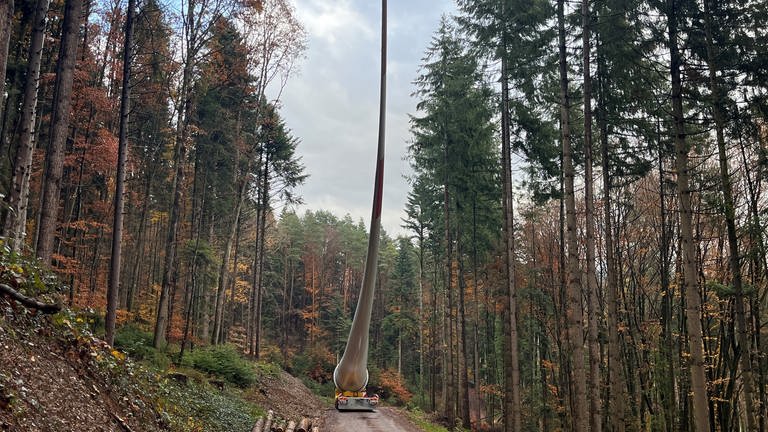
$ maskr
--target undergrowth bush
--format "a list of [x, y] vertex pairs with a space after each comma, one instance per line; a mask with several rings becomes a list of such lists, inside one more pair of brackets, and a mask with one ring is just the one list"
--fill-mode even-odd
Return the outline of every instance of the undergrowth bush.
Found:
[[225, 345], [219, 345], [195, 350], [189, 353], [184, 359], [182, 363], [190, 366], [196, 369], [221, 378], [233, 384], [243, 388], [252, 385], [256, 379], [256, 375], [251, 364], [240, 356], [236, 349], [231, 346]]
[[401, 405], [407, 404], [412, 399], [412, 393], [407, 388], [403, 378], [396, 370], [388, 369], [380, 371], [379, 382], [382, 392], [381, 396], [394, 401]]
[[328, 382], [332, 382], [332, 372], [336, 365], [334, 354], [323, 347], [313, 347], [301, 354], [294, 357], [291, 372], [297, 376], [305, 376], [319, 383], [323, 384]]
[[19, 253], [12, 250], [7, 238], [0, 236], [0, 283], [8, 285], [25, 295], [35, 297], [46, 302], [58, 301], [57, 294], [69, 291], [68, 287], [64, 286], [54, 273], [41, 264], [42, 263], [33, 256]]
[[142, 360], [148, 357], [153, 350], [152, 345], [153, 339], [153, 335], [149, 332], [144, 331], [134, 324], [127, 324], [117, 329], [114, 338], [114, 346], [124, 351], [136, 360]]

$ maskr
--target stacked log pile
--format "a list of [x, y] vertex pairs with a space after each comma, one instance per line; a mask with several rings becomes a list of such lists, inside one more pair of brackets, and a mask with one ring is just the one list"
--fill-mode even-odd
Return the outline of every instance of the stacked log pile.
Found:
[[258, 419], [252, 431], [253, 432], [319, 432], [319, 419], [312, 419], [305, 417], [302, 418], [298, 421], [284, 419], [275, 416], [274, 412], [270, 410], [266, 417], [262, 417]]

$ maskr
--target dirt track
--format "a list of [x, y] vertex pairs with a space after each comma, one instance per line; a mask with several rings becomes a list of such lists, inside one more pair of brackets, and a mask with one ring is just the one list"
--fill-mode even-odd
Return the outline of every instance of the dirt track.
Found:
[[332, 432], [360, 432], [364, 431], [369, 432], [419, 432], [420, 430], [408, 420], [396, 409], [389, 407], [380, 407], [374, 412], [339, 412], [334, 409], [330, 409], [325, 413], [323, 431]]

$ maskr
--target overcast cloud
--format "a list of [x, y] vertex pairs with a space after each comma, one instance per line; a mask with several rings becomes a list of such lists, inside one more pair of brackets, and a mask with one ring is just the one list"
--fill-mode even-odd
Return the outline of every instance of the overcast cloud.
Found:
[[[380, 40], [380, 2], [365, 0], [295, 0], [296, 11], [309, 36], [307, 57], [299, 63], [300, 73], [289, 80], [281, 98], [281, 112], [293, 134], [302, 141], [298, 149], [310, 177], [298, 192], [305, 204], [296, 209], [301, 215], [306, 209], [330, 211], [340, 217], [349, 214], [356, 221], [362, 218], [369, 228], [377, 142]], [[404, 158], [410, 137], [408, 115], [415, 112], [416, 99], [410, 97], [421, 60], [442, 15], [456, 10], [451, 0], [389, 0], [389, 40], [386, 150], [382, 225], [390, 235], [404, 234], [401, 219], [409, 187], [404, 177], [410, 171]]]

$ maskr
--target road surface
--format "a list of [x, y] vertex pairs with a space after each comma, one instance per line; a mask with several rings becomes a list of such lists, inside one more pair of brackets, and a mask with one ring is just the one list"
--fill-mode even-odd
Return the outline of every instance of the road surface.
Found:
[[421, 430], [414, 425], [398, 411], [390, 407], [378, 407], [375, 412], [340, 412], [334, 409], [330, 409], [325, 413], [323, 431], [326, 432], [395, 432], [420, 432]]

